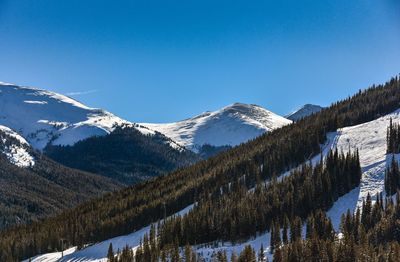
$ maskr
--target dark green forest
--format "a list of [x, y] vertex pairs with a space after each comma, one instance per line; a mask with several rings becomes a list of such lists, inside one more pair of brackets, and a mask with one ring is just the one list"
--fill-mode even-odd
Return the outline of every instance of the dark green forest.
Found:
[[[223, 204], [221, 214], [232, 214], [234, 206], [230, 207], [224, 206], [230, 202], [226, 199], [229, 191], [220, 190], [231, 184], [237, 184], [238, 189], [237, 200], [238, 204], [249, 197], [244, 191], [249, 190], [254, 187], [258, 190], [259, 181], [273, 180], [281, 173], [307, 162], [310, 158], [319, 154], [328, 132], [336, 131], [338, 128], [362, 123], [373, 120], [400, 108], [400, 80], [396, 77], [385, 84], [374, 86], [336, 103], [318, 113], [292, 124], [263, 135], [253, 140], [196, 164], [127, 188], [114, 193], [110, 193], [53, 217], [39, 222], [6, 230], [0, 233], [0, 260], [13, 261], [39, 254], [62, 249], [59, 239], [65, 239], [64, 245], [81, 247], [85, 243], [92, 243], [128, 233], [175, 213], [193, 203], [212, 203], [209, 207], [218, 208], [218, 203]], [[259, 217], [256, 213], [254, 222], [261, 224], [268, 219], [270, 223], [258, 227], [267, 229], [273, 225], [283, 225], [286, 215], [292, 224], [297, 224], [315, 209], [304, 206], [303, 211], [296, 210], [281, 212], [281, 217]], [[275, 195], [282, 199], [290, 198], [293, 191], [284, 192], [278, 190], [284, 183], [308, 183], [318, 189], [318, 183], [310, 178], [310, 173], [321, 174], [321, 180], [327, 172], [317, 172], [306, 165], [299, 174], [280, 183], [272, 182], [277, 191]], [[320, 209], [326, 209], [333, 200], [358, 184], [356, 176], [348, 176], [345, 181], [340, 182], [331, 188], [332, 195], [326, 198], [324, 194], [320, 195]], [[213, 237], [201, 236], [206, 240], [220, 237], [237, 239], [254, 234], [254, 229], [250, 226], [245, 230], [241, 230], [235, 236], [233, 228], [226, 231], [222, 227], [220, 236], [209, 234]], [[255, 193], [253, 201], [261, 201], [260, 204], [284, 210], [289, 207], [278, 204], [265, 203], [272, 193], [266, 192], [259, 195], [266, 198], [259, 200]], [[310, 202], [305, 196], [316, 196], [317, 192], [305, 192], [306, 188], [296, 188], [296, 201]], [[193, 218], [207, 214], [207, 210], [202, 211], [203, 204], [199, 204], [199, 209], [193, 212]], [[276, 254], [280, 252], [283, 258], [285, 250], [278, 248]], [[335, 165], [341, 166], [341, 159]], [[245, 203], [250, 206], [258, 203]], [[349, 159], [358, 158], [353, 155]], [[194, 229], [189, 225], [186, 229]], [[262, 213], [267, 216], [272, 213]], [[251, 256], [251, 250], [246, 252]], [[244, 225], [249, 223], [243, 220]], [[330, 176], [323, 178], [329, 180]], [[241, 219], [235, 221], [242, 223]]]
[[51, 160], [32, 149], [27, 146], [21, 145], [18, 139], [8, 136], [5, 140], [5, 134], [0, 131], [0, 153], [6, 147], [12, 145], [23, 146], [35, 158], [35, 166], [27, 168], [21, 168], [11, 164], [4, 154], [0, 154], [0, 230], [18, 224], [30, 223], [58, 213], [65, 209], [73, 207], [92, 198], [97, 197], [107, 192], [114, 191], [123, 187], [122, 185], [109, 179], [101, 177], [85, 172], [63, 166]]
[[87, 139], [80, 141], [73, 145], [61, 146], [48, 145], [45, 149], [45, 154], [54, 160], [69, 167], [75, 168], [108, 177], [125, 184], [130, 185], [170, 172], [177, 169], [194, 163], [200, 159], [197, 155], [186, 149], [177, 150], [167, 144], [172, 141], [158, 132], [153, 135], [145, 135], [135, 128], [128, 126], [118, 126], [115, 130], [108, 135], [91, 137]]

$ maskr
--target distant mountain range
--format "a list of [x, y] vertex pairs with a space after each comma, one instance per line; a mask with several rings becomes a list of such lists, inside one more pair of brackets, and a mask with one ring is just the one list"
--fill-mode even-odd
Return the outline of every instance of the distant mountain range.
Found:
[[175, 148], [186, 148], [198, 152], [203, 145], [222, 146], [234, 146], [272, 130], [291, 123], [291, 119], [297, 119], [318, 111], [322, 107], [311, 105], [306, 105], [299, 110], [289, 115], [287, 119], [257, 105], [238, 103], [233, 104], [213, 112], [207, 112], [191, 118], [173, 123], [159, 124], [147, 123], [137, 124], [123, 119], [103, 109], [91, 108], [69, 97], [46, 90], [9, 84], [0, 82], [0, 124], [13, 130], [23, 137], [35, 149], [42, 150], [49, 145], [72, 145], [89, 137], [106, 135], [112, 132], [117, 126], [128, 126], [136, 129], [144, 135], [154, 135], [157, 131], [170, 139], [166, 143]]

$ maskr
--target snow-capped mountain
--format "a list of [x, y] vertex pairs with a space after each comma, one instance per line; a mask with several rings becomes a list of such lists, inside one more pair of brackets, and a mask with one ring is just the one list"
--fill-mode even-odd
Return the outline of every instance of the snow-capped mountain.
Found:
[[236, 103], [213, 112], [206, 112], [195, 117], [174, 123], [160, 124], [147, 123], [143, 124], [135, 124], [120, 118], [105, 110], [89, 107], [69, 97], [46, 90], [9, 84], [0, 82], [0, 124], [13, 130], [22, 136], [33, 148], [41, 150], [49, 144], [54, 145], [72, 145], [78, 141], [94, 136], [100, 136], [108, 134], [114, 130], [116, 126], [129, 126], [137, 128], [142, 134], [155, 134], [156, 130], [172, 140], [164, 142], [177, 149], [182, 150], [182, 146], [196, 152], [205, 144], [216, 146], [234, 146], [247, 141], [269, 131], [291, 123], [291, 121], [273, 113], [257, 105]]
[[[70, 145], [80, 140], [97, 135], [104, 135], [109, 133], [114, 130], [115, 126], [125, 124], [132, 125], [132, 123], [122, 119], [105, 110], [88, 107], [69, 97], [52, 92], [40, 89], [28, 87], [23, 87], [11, 84], [0, 83], [0, 124], [8, 127], [22, 135], [30, 144], [33, 148], [41, 150], [49, 143], [56, 145]], [[143, 133], [147, 133], [152, 131], [136, 126]]]
[[291, 120], [293, 121], [297, 121], [305, 117], [318, 112], [322, 110], [324, 108], [318, 105], [308, 104], [307, 104], [305, 105], [291, 113], [285, 116], [286, 118]]
[[9, 128], [4, 126], [0, 125], [0, 153], [3, 153], [11, 163], [17, 166], [22, 167], [29, 167], [35, 164], [34, 158], [29, 152], [30, 146], [26, 140], [17, 133]]
[[207, 144], [215, 146], [225, 146], [227, 145], [234, 146], [247, 141], [264, 133], [291, 123], [292, 121], [280, 116], [257, 105], [239, 103], [235, 103], [213, 112], [206, 112], [195, 117], [184, 120], [178, 122], [161, 124], [142, 123], [142, 125], [159, 132], [169, 137], [181, 145], [196, 152], [203, 145]]

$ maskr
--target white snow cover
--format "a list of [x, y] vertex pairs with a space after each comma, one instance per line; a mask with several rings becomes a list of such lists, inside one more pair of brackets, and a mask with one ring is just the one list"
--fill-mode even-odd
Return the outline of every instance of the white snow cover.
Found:
[[254, 138], [264, 133], [291, 123], [292, 121], [275, 114], [257, 105], [249, 104], [236, 103], [213, 112], [207, 112], [192, 118], [173, 123], [158, 124], [144, 123], [142, 125], [146, 126], [163, 134], [185, 147], [196, 152], [202, 145], [207, 144], [218, 146], [222, 146], [229, 145], [234, 146]]
[[[323, 155], [326, 155], [330, 149], [338, 148], [339, 150], [344, 152], [358, 148], [360, 155], [360, 162], [363, 172], [360, 186], [354, 189], [336, 201], [332, 208], [328, 211], [328, 215], [331, 219], [336, 230], [339, 230], [340, 219], [341, 215], [349, 209], [353, 212], [362, 204], [362, 200], [367, 196], [368, 192], [373, 196], [377, 193], [384, 192], [384, 171], [392, 156], [386, 156], [386, 131], [391, 118], [394, 123], [400, 123], [400, 109], [392, 113], [372, 121], [358, 125], [340, 129], [336, 132], [329, 133], [327, 142], [323, 146]], [[69, 255], [62, 261], [106, 261], [106, 253], [109, 244], [111, 240], [115, 249], [126, 244], [136, 249], [140, 239], [149, 230], [149, 226], [126, 236], [123, 236], [108, 240]], [[265, 254], [268, 255], [270, 260], [269, 248], [270, 234], [267, 232], [242, 243], [237, 244], [227, 243], [220, 243], [218, 247], [201, 245], [194, 247], [197, 253], [202, 254], [209, 262], [213, 253], [219, 250], [226, 250], [229, 258], [233, 251], [238, 255], [245, 246], [249, 244], [258, 251], [262, 243], [265, 249]], [[36, 257], [32, 261], [36, 262], [41, 261], [56, 261], [54, 258], [57, 254], [59, 259], [60, 253], [52, 253]], [[316, 156], [310, 161], [315, 164], [320, 160], [320, 156]], [[181, 214], [188, 212], [188, 208], [181, 212]], [[289, 175], [289, 172], [285, 172], [283, 176]], [[305, 226], [303, 226], [303, 236], [305, 230]], [[399, 160], [400, 156], [395, 156]]]
[[301, 119], [314, 113], [316, 113], [322, 110], [324, 108], [318, 105], [307, 104], [305, 105], [291, 113], [285, 116], [286, 118], [291, 120], [293, 121], [297, 121]]
[[[17, 166], [22, 167], [29, 167], [35, 165], [34, 157], [30, 155], [26, 148], [30, 147], [27, 141], [17, 133], [7, 127], [0, 125], [0, 140], [1, 138], [0, 144], [5, 145], [1, 153], [5, 154], [11, 163]], [[6, 145], [6, 143], [8, 138], [13, 138], [19, 141], [20, 145], [16, 144]]]
[[[40, 89], [20, 86], [0, 82], [0, 124], [9, 127], [25, 137], [34, 148], [41, 150], [50, 142], [55, 145], [70, 145], [80, 140], [97, 135], [105, 135], [112, 131], [116, 125], [127, 124], [132, 124], [104, 110], [87, 107], [79, 102], [69, 97], [52, 92]], [[137, 128], [145, 133], [155, 133], [145, 128]]]

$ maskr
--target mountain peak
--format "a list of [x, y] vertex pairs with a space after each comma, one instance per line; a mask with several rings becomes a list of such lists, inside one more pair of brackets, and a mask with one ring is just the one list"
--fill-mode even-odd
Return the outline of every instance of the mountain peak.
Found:
[[318, 112], [322, 110], [324, 108], [320, 106], [312, 104], [306, 104], [301, 107], [293, 112], [285, 116], [286, 118], [291, 120], [293, 121], [297, 121], [305, 117]]
[[247, 141], [272, 130], [291, 123], [291, 121], [280, 116], [257, 105], [240, 103], [236, 102], [215, 111], [204, 113], [194, 117], [173, 123], [159, 124], [154, 124], [146, 123], [142, 124], [167, 136], [176, 141], [183, 146], [195, 151], [200, 147], [207, 144], [214, 146], [234, 146]]
[[94, 135], [103, 135], [112, 131], [116, 124], [130, 123], [108, 112], [101, 109], [87, 107], [81, 103], [69, 97], [49, 91], [41, 89], [10, 84], [0, 83], [0, 124], [8, 127], [16, 131], [26, 139], [33, 148], [42, 149], [49, 143], [64, 145], [69, 145]]

